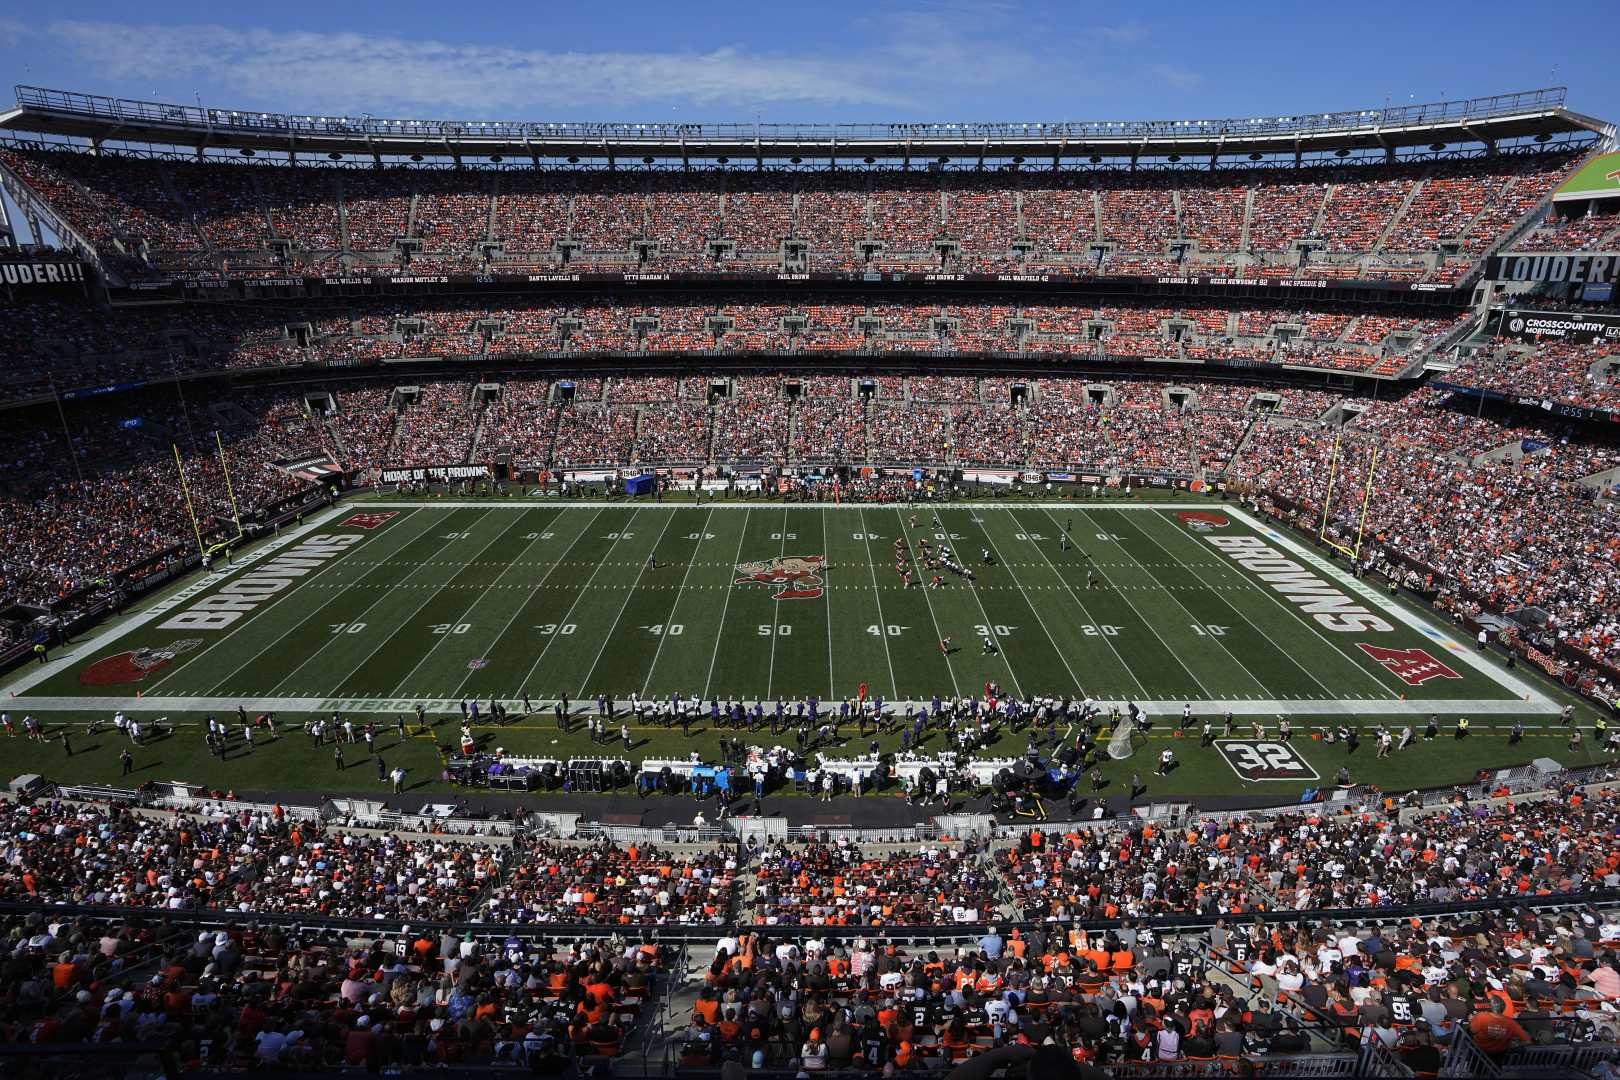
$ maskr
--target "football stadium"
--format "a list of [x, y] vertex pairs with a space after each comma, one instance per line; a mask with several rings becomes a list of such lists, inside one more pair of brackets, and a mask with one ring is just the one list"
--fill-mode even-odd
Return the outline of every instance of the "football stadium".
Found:
[[9, 337], [0, 401], [0, 707], [9, 787], [0, 807], [0, 915], [10, 943], [0, 1006], [0, 1074], [68, 1080], [238, 1073], [770, 1077], [1616, 1076], [1620, 1057], [1620, 187], [1617, 129], [1559, 90], [1257, 118], [998, 124], [476, 123], [274, 113], [20, 86], [0, 113], [0, 272]]

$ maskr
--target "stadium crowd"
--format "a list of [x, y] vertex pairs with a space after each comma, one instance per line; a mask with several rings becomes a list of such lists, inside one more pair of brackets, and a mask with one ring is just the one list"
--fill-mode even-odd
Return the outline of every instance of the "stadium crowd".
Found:
[[1099, 361], [1149, 359], [1395, 374], [1463, 323], [1463, 318], [1437, 318], [1422, 312], [1363, 314], [1205, 302], [1165, 306], [1032, 304], [1011, 296], [967, 302], [946, 298], [866, 305], [808, 295], [795, 301], [721, 296], [700, 305], [676, 299], [632, 305], [606, 294], [517, 300], [359, 300], [341, 307], [264, 304], [119, 307], [106, 312], [55, 298], [0, 305], [0, 315], [19, 330], [0, 397], [28, 400], [109, 384], [147, 384], [210, 372], [291, 370], [322, 375], [335, 368], [375, 367], [386, 361], [446, 358], [495, 362], [549, 354], [564, 358], [637, 353], [728, 356], [748, 352], [922, 355], [998, 352], [1016, 355], [1082, 357]]
[[[307, 391], [153, 391], [71, 403], [67, 430], [54, 409], [24, 413], [0, 441], [4, 506], [0, 594], [40, 605], [196, 545], [186, 495], [206, 538], [226, 537], [280, 500], [320, 494], [313, 475], [275, 462], [327, 461], [367, 478], [384, 465], [451, 465], [509, 455], [519, 468], [853, 464], [1160, 471], [1191, 477], [1225, 474], [1260, 496], [1281, 496], [1306, 520], [1319, 516], [1337, 440], [1343, 474], [1329, 520], [1348, 529], [1373, 450], [1381, 453], [1368, 532], [1380, 551], [1415, 561], [1442, 586], [1502, 611], [1534, 606], [1547, 614], [1533, 641], [1546, 653], [1558, 641], [1608, 664], [1619, 659], [1613, 517], [1586, 478], [1620, 466], [1615, 446], [1554, 425], [1506, 422], [1481, 413], [1481, 404], [1428, 388], [1370, 402], [1312, 389], [1270, 389], [1206, 381], [946, 376], [811, 377], [778, 375], [510, 380], [475, 391], [472, 381], [422, 381], [409, 392], [364, 382], [326, 383]], [[1343, 440], [1330, 420], [1339, 404], [1352, 419]], [[173, 465], [179, 445], [186, 486]]]
[[[957, 841], [876, 853], [847, 842], [812, 839], [672, 854], [649, 847], [518, 841], [481, 899], [489, 930], [419, 932], [400, 922], [423, 915], [394, 908], [370, 914], [377, 929], [349, 934], [239, 922], [199, 933], [144, 919], [26, 914], [8, 920], [7, 994], [0, 996], [0, 1023], [17, 1043], [150, 1042], [176, 1047], [189, 1063], [254, 1068], [525, 1062], [540, 1073], [619, 1053], [675, 954], [638, 937], [638, 927], [676, 920], [723, 925], [689, 1014], [672, 1033], [681, 1064], [823, 1069], [946, 1066], [980, 1054], [1027, 1055], [1052, 1044], [1068, 1059], [1100, 1065], [1224, 1058], [1233, 1061], [1374, 1043], [1424, 1073], [1464, 1030], [1481, 1052], [1499, 1057], [1524, 1044], [1616, 1039], [1611, 1010], [1620, 998], [1620, 919], [1579, 903], [1582, 893], [1616, 887], [1614, 798], [1565, 786], [1546, 799], [1459, 801], [1420, 813], [1302, 811], [1282, 817], [1165, 823], [1125, 821], [1019, 832], [1014, 845], [991, 853]], [[209, 879], [239, 845], [315, 827], [224, 813], [195, 817], [26, 800], [5, 806], [0, 897], [149, 909], [231, 900], [230, 873]], [[1408, 902], [1498, 901], [1482, 911], [1384, 922], [1335, 922], [1312, 913], [1328, 908], [1404, 911]], [[584, 920], [607, 931], [575, 944], [528, 939], [495, 924], [554, 923], [565, 929]], [[348, 873], [376, 880], [396, 872], [388, 859], [331, 831]], [[826, 931], [933, 926], [939, 939], [913, 946]], [[464, 877], [493, 845], [427, 836], [411, 841], [467, 851], [439, 874]], [[733, 885], [744, 872], [756, 881], [750, 919], [732, 922]], [[1154, 929], [1147, 915], [1201, 913], [1207, 930]], [[1522, 902], [1555, 894], [1573, 901], [1562, 912], [1537, 915]], [[366, 915], [369, 908], [335, 904], [325, 913]], [[1076, 917], [1113, 920], [1089, 930]]]
[[[1447, 260], [1426, 260], [1441, 242], [1457, 244], [1466, 264], [1524, 216], [1566, 174], [1577, 158], [1564, 150], [1494, 155], [1465, 160], [1224, 171], [817, 171], [703, 170], [661, 171], [360, 169], [302, 163], [296, 171], [264, 160], [171, 161], [15, 146], [0, 147], [0, 159], [127, 274], [173, 271], [260, 275], [321, 267], [341, 252], [366, 272], [427, 273], [515, 268], [714, 272], [785, 269], [1163, 274], [1232, 272], [1241, 256], [1246, 272], [1277, 276], [1447, 277]], [[1298, 243], [1322, 252], [1309, 262], [1293, 256]]]

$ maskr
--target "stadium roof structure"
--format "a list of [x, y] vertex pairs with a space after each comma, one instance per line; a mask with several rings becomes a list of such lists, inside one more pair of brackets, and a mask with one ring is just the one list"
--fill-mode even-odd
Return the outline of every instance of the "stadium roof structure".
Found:
[[1065, 160], [1210, 159], [1250, 158], [1378, 152], [1394, 157], [1402, 148], [1476, 144], [1490, 147], [1508, 140], [1597, 133], [1612, 137], [1613, 126], [1565, 108], [1565, 88], [1550, 88], [1456, 101], [1346, 111], [1218, 120], [1082, 121], [1047, 123], [808, 124], [561, 123], [320, 116], [149, 102], [18, 85], [16, 105], [0, 113], [0, 129], [84, 139], [96, 144], [112, 141], [212, 150], [334, 157], [436, 158], [626, 163], [874, 163], [878, 161], [983, 163], [987, 160], [1059, 164]]

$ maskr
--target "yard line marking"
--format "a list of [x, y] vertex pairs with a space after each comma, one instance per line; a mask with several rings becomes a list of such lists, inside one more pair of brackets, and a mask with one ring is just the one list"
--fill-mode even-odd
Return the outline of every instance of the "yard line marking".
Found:
[[[210, 694], [226, 686], [235, 675], [247, 668], [282, 640], [297, 633], [329, 605], [338, 601], [352, 585], [344, 584], [336, 587], [332, 597], [318, 605], [288, 631], [279, 635], [243, 662], [230, 670], [223, 678], [211, 684], [208, 690]], [[430, 518], [427, 524], [408, 539], [394, 547], [394, 555], [425, 535], [428, 531], [449, 518], [450, 514], [446, 513], [433, 520], [430, 515], [422, 515]], [[241, 625], [235, 627], [201, 655], [206, 655], [229, 638], [238, 630], [243, 629], [253, 621], [249, 618], [242, 621]], [[328, 567], [338, 565], [343, 561], [341, 557], [332, 561], [303, 580], [307, 583]], [[160, 679], [152, 685], [154, 690], [166, 680]]]
[[[699, 564], [695, 558], [690, 561], [683, 575], [676, 601], [665, 617], [665, 626], [658, 642], [640, 694], [644, 699], [649, 691], [652, 678], [664, 644], [668, 637], [668, 625], [679, 602], [679, 595], [684, 594], [687, 588], [687, 582], [694, 566]], [[699, 547], [703, 542], [702, 535], [706, 533], [713, 516], [713, 504], [699, 531]], [[699, 548], [694, 547], [694, 556]]]
[[[1208, 638], [1223, 652], [1264, 692], [1269, 689], [1263, 680], [1259, 679], [1217, 636]], [[1164, 590], [1169, 597], [1193, 623], [1198, 621], [1182, 601], [1168, 590]], [[1103, 531], [1111, 531], [1103, 528], [1094, 517], [1082, 509], [1081, 515], [1091, 521], [1093, 528]], [[1134, 553], [1127, 551], [1124, 553], [1140, 566], [1140, 561], [1136, 559]], [[1145, 571], [1152, 577], [1152, 571]], [[1199, 681], [1200, 687], [1204, 685]]]
[[824, 555], [823, 574], [826, 615], [829, 670], [829, 686], [828, 701], [837, 697], [834, 673], [833, 638], [832, 628], [833, 624], [833, 617], [831, 601], [831, 587], [829, 569], [826, 560], [830, 559], [830, 547], [827, 526], [827, 514], [824, 508], [821, 513], [823, 531], [823, 549]]
[[[932, 606], [928, 583], [923, 579], [925, 568], [917, 562], [910, 538], [906, 531], [906, 525], [898, 509], [894, 509], [902, 536], [906, 538], [906, 548], [908, 564], [916, 567], [919, 587], [921, 588], [936, 634], [936, 638], [942, 646], [945, 639]], [[957, 697], [961, 696], [959, 684], [951, 660], [950, 650], [943, 650], [952, 679], [953, 688]], [[1020, 689], [1019, 696], [1023, 697]], [[862, 514], [864, 524], [864, 510]]]
[[[559, 626], [570, 621], [574, 611], [587, 594], [591, 583], [607, 560], [605, 556], [610, 553], [622, 542], [626, 533], [633, 533], [631, 527], [640, 512], [639, 508], [633, 510], [630, 516], [618, 531], [619, 539], [609, 540], [610, 546], [603, 559], [597, 562], [575, 599], [559, 621]], [[527, 685], [554, 643], [561, 634], [553, 634], [548, 640], [533, 664], [520, 683], [520, 687]]]
[[[517, 617], [521, 615], [539, 588], [544, 587], [558, 567], [562, 565], [560, 561], [552, 564], [538, 584], [530, 588], [527, 594], [514, 610], [507, 622], [491, 642], [490, 648], [497, 644], [510, 630]], [[565, 553], [573, 547], [601, 514], [600, 509], [585, 522], [578, 534], [561, 550]], [[472, 676], [473, 670], [469, 669], [468, 674], [463, 677], [456, 690], [456, 696], [460, 696], [467, 682]], [[557, 514], [547, 520], [546, 525], [555, 525], [567, 508], [561, 508]], [[521, 685], [515, 689], [521, 694], [524, 689]], [[531, 541], [531, 546], [539, 541]], [[530, 564], [512, 564], [516, 565], [532, 565]]]
[[[774, 666], [779, 634], [781, 612], [779, 600], [773, 600], [771, 634], [770, 633], [771, 646], [767, 680], [766, 697], [770, 699], [774, 681]], [[783, 512], [783, 521], [780, 532], [781, 542], [779, 553], [779, 558], [785, 557], [788, 516], [788, 509], [784, 503]]]
[[[1540, 703], [1509, 699], [1380, 699], [1376, 700], [1336, 699], [1296, 701], [1239, 697], [1214, 699], [1161, 698], [1135, 702], [1147, 715], [1179, 717], [1184, 701], [1199, 713], [1218, 713], [1229, 709], [1236, 715], [1274, 715], [1282, 711], [1291, 716], [1399, 716], [1426, 717], [1431, 713], [1449, 717], [1458, 715], [1485, 716], [1541, 715], [1556, 718], [1560, 708], [1550, 700]], [[419, 703], [430, 712], [450, 712], [458, 708], [458, 699], [446, 697], [413, 699], [318, 696], [244, 698], [164, 695], [120, 698], [101, 696], [57, 696], [24, 698], [32, 712], [232, 712], [239, 703], [247, 709], [288, 713], [396, 713], [409, 710]], [[1567, 730], [1551, 722], [1540, 727], [1526, 725], [1526, 730], [1564, 736]], [[1101, 709], [1129, 704], [1125, 699], [1094, 701]], [[908, 701], [886, 701], [886, 706], [898, 716]], [[1475, 730], [1509, 730], [1508, 725], [1475, 725]], [[914, 700], [913, 706], [928, 703]]]
[[[582, 683], [578, 696], [583, 699], [586, 695], [591, 679], [629, 603], [645, 574], [648, 564], [644, 562], [615, 617], [613, 622], [604, 638]], [[662, 541], [674, 519], [675, 514], [667, 515], [665, 526], [659, 533], [649, 554], [649, 561], [655, 559], [658, 546]]]
[[[1037, 548], [1048, 566], [1080, 610], [1089, 625], [1100, 625], [1097, 620], [1093, 617], [1068, 580], [1046, 552], [1044, 548], [1037, 544]], [[1127, 676], [1137, 687], [1141, 694], [1146, 695], [1146, 688], [1135, 675], [1133, 669], [1124, 659], [1118, 648], [1107, 635], [1100, 635], [1113, 653]], [[1019, 521], [1010, 509], [1006, 514], [1016, 527]]]
[[[1009, 565], [1009, 571], [1024, 601], [1025, 605], [1035, 616], [1054, 651], [1068, 672], [1079, 694], [1084, 697], [1089, 697], [1062, 648], [1058, 646], [1036, 604], [1029, 600], [1026, 588]], [[998, 563], [1002, 562], [1001, 551], [980, 518], [970, 513], [968, 517], [969, 522], [977, 527], [993, 552]]]
[[[1357, 662], [1352, 655], [1339, 648], [1335, 641], [1326, 634], [1314, 619], [1309, 618], [1296, 607], [1286, 604], [1270, 589], [1256, 583], [1248, 591], [1257, 591], [1291, 616], [1303, 623], [1332, 648], [1335, 653], [1345, 658], [1346, 662], [1375, 686], [1382, 696], [1392, 695], [1394, 691], [1384, 685], [1377, 676]], [[1229, 563], [1215, 561], [1213, 552], [1208, 552], [1199, 544], [1198, 540], [1175, 525], [1173, 521], [1161, 511], [1150, 511], [1153, 516], [1166, 522], [1177, 533], [1185, 537], [1201, 555], [1208, 555], [1213, 557], [1199, 560], [1201, 564], [1229, 569]], [[1279, 649], [1283, 648], [1269, 634], [1256, 623], [1241, 614], [1231, 602], [1222, 597], [1223, 603], [1257, 629]], [[1171, 555], [1185, 568], [1196, 574], [1193, 565], [1181, 560], [1162, 545], [1158, 545]], [[1331, 689], [1313, 676], [1313, 681], [1331, 695]]]
[[[341, 687], [365, 667], [377, 653], [381, 651], [410, 621], [438, 596], [443, 589], [443, 585], [428, 592], [422, 601], [406, 618], [399, 620], [398, 627], [391, 633], [385, 636], [365, 657], [340, 679], [334, 680], [333, 685]], [[499, 531], [476, 552], [474, 560], [497, 542], [522, 525], [524, 518], [518, 520]], [[427, 656], [432, 654], [443, 641], [434, 644], [412, 670], [411, 674], [415, 673]], [[383, 601], [387, 596], [386, 591], [362, 612], [361, 617]], [[312, 660], [313, 656], [304, 661], [288, 678], [297, 673]], [[363, 621], [358, 615], [353, 621]], [[476, 565], [473, 561], [465, 565]]]
[[[1246, 624], [1258, 632], [1292, 665], [1326, 693], [1330, 688], [1293, 656], [1290, 650], [1285, 649], [1266, 631], [1234, 606], [1226, 597], [1213, 592], [1225, 607]], [[1173, 558], [1177, 567], [1197, 577], [1197, 571], [1190, 565], [1184, 562], [1155, 538], [1149, 531], [1133, 522], [1132, 526], [1146, 539], [1161, 551]], [[1191, 617], [1191, 611], [1178, 598], [1177, 603]], [[1221, 647], [1231, 655], [1231, 651], [1221, 641]], [[1357, 671], [1365, 671], [1358, 666]], [[1167, 568], [1172, 564], [1164, 564]]]
[[1438, 624], [1418, 615], [1396, 600], [1388, 598], [1335, 565], [1310, 551], [1284, 532], [1257, 520], [1243, 509], [1228, 511], [1236, 518], [1289, 552], [1293, 557], [1321, 571], [1374, 606], [1444, 647], [1450, 655], [1480, 672], [1513, 694], [1521, 703], [1533, 703], [1557, 711], [1557, 706], [1541, 691], [1490, 662], [1487, 657], [1460, 643]]
[[[707, 675], [703, 692], [699, 699], [708, 697], [716, 660], [725, 631], [730, 598], [736, 587], [734, 582], [727, 589], [714, 645], [711, 655], [711, 661]], [[740, 531], [738, 545], [733, 562], [734, 567], [740, 560], [740, 556], [746, 537], [750, 514], [746, 514]]]
[[[1132, 502], [1088, 503], [1020, 501], [1016, 502], [961, 501], [943, 505], [961, 509], [1044, 509], [1053, 506], [1076, 507], [1084, 505], [1091, 509], [1183, 509], [1190, 505], [1205, 505], [1197, 502]], [[470, 500], [431, 500], [367, 499], [356, 505], [371, 505], [417, 507], [476, 508], [498, 510], [521, 510], [536, 506], [559, 505], [559, 500], [554, 497], [534, 498], [510, 497], [497, 502]], [[560, 505], [571, 508], [625, 508], [638, 505], [625, 501], [581, 500], [565, 500]], [[672, 501], [641, 505], [639, 509], [656, 510], [671, 510], [701, 508], [701, 503]], [[810, 501], [793, 503], [797, 509], [849, 509], [853, 504], [848, 502]], [[758, 508], [757, 504], [737, 502], [712, 502], [710, 506], [723, 510], [749, 510]]]
[[[1121, 595], [1136, 616], [1163, 645], [1166, 651], [1189, 676], [1196, 685], [1207, 695], [1209, 691], [1197, 675], [1170, 645], [1158, 631], [1153, 621], [1144, 617], [1142, 613], [1125, 593], [1123, 588], [1115, 584], [1112, 577], [1105, 571], [1101, 571], [1101, 577]], [[1043, 511], [1052, 523], [1053, 527], [1061, 531], [1063, 527], [1059, 524], [1048, 509], [1041, 507]], [[1093, 520], [1093, 529], [1097, 527]]]
[[[868, 561], [867, 565], [872, 579], [872, 588], [879, 618], [879, 627], [884, 647], [885, 656], [891, 679], [891, 698], [898, 698], [898, 686], [892, 659], [892, 654], [888, 639], [887, 630], [888, 625], [882, 609], [881, 596], [875, 573], [876, 563]], [[870, 557], [870, 531], [866, 523], [863, 508], [860, 512], [863, 546]], [[947, 668], [952, 676], [953, 689], [956, 686], [956, 681], [947, 656]], [[829, 618], [829, 635], [831, 631]], [[958, 688], [956, 696], [960, 696]]]
[[[1012, 665], [1006, 648], [996, 641], [996, 653], [1006, 669], [1011, 680], [1015, 691], [1020, 698], [1024, 696], [1021, 686]], [[965, 587], [972, 593], [976, 604], [980, 609], [981, 615], [985, 620], [985, 628], [989, 636], [994, 637], [994, 621], [990, 618], [975, 584], [969, 582]], [[897, 508], [896, 513], [897, 521], [903, 528], [904, 522]], [[957, 561], [961, 565], [961, 553], [952, 549]], [[950, 529], [946, 528], [942, 530], [949, 536]], [[1067, 660], [1063, 661], [1067, 667]], [[1072, 668], [1070, 674], [1073, 679]], [[1045, 628], [1043, 623], [1043, 633]], [[1061, 650], [1059, 654], [1061, 660]]]

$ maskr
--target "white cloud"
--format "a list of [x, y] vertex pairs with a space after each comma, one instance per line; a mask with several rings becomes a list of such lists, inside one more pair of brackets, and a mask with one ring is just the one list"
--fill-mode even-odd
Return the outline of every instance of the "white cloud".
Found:
[[[651, 118], [657, 113], [744, 119], [756, 113], [866, 113], [869, 119], [940, 118], [1020, 121], [1108, 116], [1146, 71], [1177, 92], [1194, 88], [1199, 78], [1185, 69], [1149, 66], [1139, 54], [1149, 33], [1134, 20], [1085, 30], [999, 0], [910, 0], [902, 7], [875, 7], [847, 27], [847, 46], [778, 53], [731, 44], [704, 51], [552, 51], [373, 34], [246, 29], [203, 24], [159, 25], [64, 19], [21, 31], [34, 37], [42, 52], [54, 51], [127, 93], [188, 101], [194, 88], [210, 103], [282, 111], [411, 117], [607, 119]], [[1087, 39], [1108, 41], [1108, 49], [1078, 48]]]
[[1202, 85], [1203, 79], [1198, 72], [1164, 63], [1155, 63], [1149, 67], [1150, 73], [1165, 84], [1178, 90], [1192, 90]]
[[1093, 33], [1113, 44], [1131, 44], [1139, 42], [1147, 38], [1148, 32], [1145, 26], [1133, 20], [1117, 24], [1095, 26]]
[[110, 76], [139, 86], [156, 79], [182, 78], [246, 96], [245, 104], [339, 112], [421, 110], [451, 110], [463, 115], [492, 117], [518, 110], [547, 110], [559, 115], [607, 106], [631, 109], [666, 102], [736, 107], [797, 102], [911, 109], [918, 101], [896, 86], [898, 79], [853, 60], [762, 54], [725, 46], [704, 53], [553, 52], [357, 34], [235, 29], [212, 25], [165, 26], [58, 20], [44, 28], [49, 36]]

